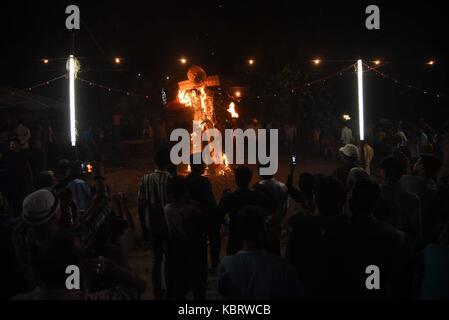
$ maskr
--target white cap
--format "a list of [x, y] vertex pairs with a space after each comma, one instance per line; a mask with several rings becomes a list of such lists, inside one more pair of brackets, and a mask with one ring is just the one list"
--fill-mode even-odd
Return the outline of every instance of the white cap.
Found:
[[52, 192], [46, 189], [42, 189], [35, 192], [26, 197], [23, 203], [22, 217], [25, 223], [36, 226], [44, 224], [51, 220], [54, 216], [58, 205], [57, 199]]
[[352, 144], [348, 144], [338, 150], [346, 156], [346, 157], [357, 158], [359, 157], [359, 151], [358, 147]]

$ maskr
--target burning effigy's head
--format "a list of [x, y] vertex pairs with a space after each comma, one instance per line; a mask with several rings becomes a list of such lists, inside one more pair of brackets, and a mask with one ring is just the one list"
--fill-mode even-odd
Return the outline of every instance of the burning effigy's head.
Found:
[[203, 85], [207, 79], [207, 75], [204, 69], [200, 67], [195, 65], [190, 68], [187, 74], [189, 81], [196, 84], [198, 86], [203, 86]]

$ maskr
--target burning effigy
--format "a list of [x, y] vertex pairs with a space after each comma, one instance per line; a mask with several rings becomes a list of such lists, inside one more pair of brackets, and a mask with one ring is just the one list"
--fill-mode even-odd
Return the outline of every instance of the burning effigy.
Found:
[[[178, 95], [178, 101], [182, 104], [192, 109], [194, 127], [199, 126], [202, 132], [216, 127], [217, 121], [215, 111], [213, 92], [209, 88], [221, 86], [219, 76], [208, 76], [203, 68], [196, 66], [192, 66], [188, 71], [187, 76], [188, 80], [178, 83], [179, 88]], [[212, 165], [207, 168], [207, 174], [212, 174], [223, 175], [231, 172], [228, 160], [225, 154], [220, 151], [220, 165]], [[196, 137], [197, 133], [194, 129], [191, 135], [192, 149], [192, 153], [201, 153], [203, 149], [201, 137]], [[227, 111], [231, 114], [232, 118], [238, 118], [239, 116], [235, 109], [235, 104], [232, 102]], [[216, 152], [213, 149], [211, 153]]]

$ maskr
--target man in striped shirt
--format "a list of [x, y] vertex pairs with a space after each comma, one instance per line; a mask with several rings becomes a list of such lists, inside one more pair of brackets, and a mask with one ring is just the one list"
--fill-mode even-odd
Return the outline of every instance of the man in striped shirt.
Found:
[[[153, 270], [152, 274], [153, 284], [153, 291], [156, 299], [162, 298], [162, 264], [164, 252], [168, 231], [163, 209], [168, 202], [167, 195], [167, 185], [170, 175], [167, 169], [170, 164], [170, 150], [165, 148], [157, 151], [154, 159], [156, 167], [153, 173], [146, 174], [142, 177], [138, 194], [139, 210], [139, 214], [143, 237], [144, 241], [149, 241], [151, 236], [152, 249], [153, 251]], [[149, 230], [147, 224], [147, 213], [149, 220]]]

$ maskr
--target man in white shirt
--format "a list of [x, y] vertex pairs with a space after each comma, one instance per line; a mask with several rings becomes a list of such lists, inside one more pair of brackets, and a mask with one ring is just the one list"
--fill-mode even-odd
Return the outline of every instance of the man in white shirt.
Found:
[[349, 128], [347, 124], [345, 124], [341, 131], [341, 136], [340, 140], [343, 145], [347, 145], [352, 143], [353, 139], [353, 137], [352, 130]]

